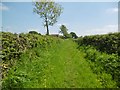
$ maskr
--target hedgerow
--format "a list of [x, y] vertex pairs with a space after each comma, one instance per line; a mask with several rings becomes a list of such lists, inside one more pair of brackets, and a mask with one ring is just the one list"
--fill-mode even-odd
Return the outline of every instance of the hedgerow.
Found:
[[23, 34], [25, 33], [18, 34], [14, 34], [10, 32], [0, 32], [1, 40], [1, 48], [2, 52], [0, 56], [2, 58], [2, 62], [1, 62], [3, 77], [5, 76], [7, 70], [8, 72], [9, 68], [9, 67], [13, 66], [13, 63], [14, 65], [17, 59], [18, 61], [18, 59], [22, 53], [26, 51], [27, 49], [31, 49], [35, 47], [40, 47], [42, 49], [47, 49], [47, 47], [51, 47], [52, 45], [52, 43], [59, 43], [60, 39], [56, 37], [47, 36], [43, 36], [38, 34], [28, 34], [30, 33]]
[[116, 54], [108, 54], [101, 52], [97, 51], [94, 47], [88, 46], [80, 46], [79, 49], [84, 52], [85, 52], [85, 57], [87, 61], [88, 61], [90, 65], [92, 70], [93, 70], [93, 72], [97, 74], [99, 79], [100, 79], [101, 83], [106, 87], [111, 87], [109, 86], [114, 84], [113, 83], [111, 80], [114, 80], [116, 83], [117, 87], [120, 87], [120, 76], [119, 78], [120, 74], [120, 57]]
[[117, 86], [120, 87], [120, 76], [119, 78], [120, 74], [120, 33], [108, 33], [110, 34], [98, 35], [93, 35], [89, 36], [79, 37], [76, 41], [78, 44], [78, 48], [85, 52], [86, 56], [85, 57], [88, 61], [90, 63], [91, 67], [93, 70], [93, 72], [97, 74], [97, 76], [98, 74], [100, 79], [101, 77], [101, 82], [103, 82], [106, 86], [106, 88], [108, 84], [106, 83], [111, 82], [106, 80], [105, 81], [104, 83], [104, 79], [103, 79], [105, 75], [103, 74], [106, 73], [110, 75], [109, 78], [110, 78], [117, 82]]
[[94, 46], [97, 50], [108, 53], [109, 54], [110, 54], [114, 53], [119, 55], [120, 57], [120, 33], [109, 33], [111, 34], [99, 35], [94, 35], [88, 36], [80, 37], [75, 41], [80, 45], [87, 45], [85, 46], [89, 45]]

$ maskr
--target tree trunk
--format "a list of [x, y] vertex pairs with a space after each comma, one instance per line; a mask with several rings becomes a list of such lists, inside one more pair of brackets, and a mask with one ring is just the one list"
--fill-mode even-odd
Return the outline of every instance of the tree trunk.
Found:
[[45, 19], [46, 25], [45, 25], [47, 30], [47, 34], [45, 35], [49, 35], [49, 30], [47, 18], [45, 15]]
[[49, 32], [48, 23], [46, 22], [47, 34], [48, 36], [49, 34]]

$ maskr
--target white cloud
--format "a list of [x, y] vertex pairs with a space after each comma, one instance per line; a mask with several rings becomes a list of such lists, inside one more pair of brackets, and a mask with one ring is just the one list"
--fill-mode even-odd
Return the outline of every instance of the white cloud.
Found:
[[115, 8], [111, 8], [106, 10], [107, 13], [112, 13], [110, 14], [117, 13], [118, 13], [118, 8], [116, 6]]
[[104, 34], [111, 33], [118, 32], [118, 25], [106, 25], [106, 26], [99, 28], [89, 30], [85, 30], [82, 34], [83, 36], [86, 35], [91, 35], [100, 34]]
[[113, 8], [113, 12], [118, 12], [118, 8]]
[[95, 32], [98, 33], [103, 34], [113, 32], [117, 32], [118, 30], [118, 25], [108, 25], [104, 26], [104, 27], [99, 29], [95, 29]]
[[[109, 33], [118, 32], [118, 25], [116, 24], [112, 24], [106, 25], [102, 27], [94, 28], [90, 28], [90, 29], [86, 27], [86, 28], [78, 24], [76, 24], [72, 26], [67, 23], [63, 23], [61, 24], [57, 24], [57, 27], [62, 25], [63, 24], [68, 26], [66, 26], [68, 29], [69, 34], [70, 32], [74, 32], [79, 36], [92, 35], [101, 34], [105, 34]], [[57, 30], [59, 29], [58, 27]]]
[[4, 11], [9, 10], [9, 8], [3, 4], [1, 2], [0, 5], [0, 11]]

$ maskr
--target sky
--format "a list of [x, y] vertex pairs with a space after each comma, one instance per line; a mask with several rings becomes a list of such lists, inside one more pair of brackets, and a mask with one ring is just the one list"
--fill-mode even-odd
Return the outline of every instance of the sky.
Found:
[[[104, 34], [118, 31], [118, 2], [56, 2], [59, 4], [64, 8], [63, 11], [63, 13], [58, 18], [58, 22], [52, 26], [49, 26], [50, 32], [50, 34], [58, 34], [59, 30], [60, 32], [60, 27], [62, 24], [67, 26], [66, 27], [68, 28], [68, 32], [74, 32], [79, 36], [91, 35], [100, 34]], [[0, 26], [1, 26], [3, 31], [7, 31], [15, 33], [26, 33], [32, 30], [36, 31], [42, 34], [46, 34], [46, 29], [43, 25], [43, 20], [40, 16], [33, 12], [33, 10], [34, 6], [32, 2], [4, 2], [0, 3]]]

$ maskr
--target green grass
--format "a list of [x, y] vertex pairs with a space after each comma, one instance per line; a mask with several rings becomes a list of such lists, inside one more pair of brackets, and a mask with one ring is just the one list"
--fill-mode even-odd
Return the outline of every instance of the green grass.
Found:
[[88, 62], [86, 61], [84, 57], [84, 53], [76, 49], [76, 43], [75, 43], [70, 40], [64, 40], [66, 41], [61, 41], [61, 43], [60, 44], [56, 44], [46, 50], [44, 50], [38, 47], [27, 51], [23, 54], [22, 54], [20, 58], [15, 65], [16, 66], [13, 66], [9, 72], [7, 77], [3, 80], [3, 89], [7, 89], [6, 90], [12, 87], [33, 88], [65, 88], [63, 87], [70, 88], [98, 88], [102, 87], [101, 84], [97, 78], [96, 74], [93, 73]]

